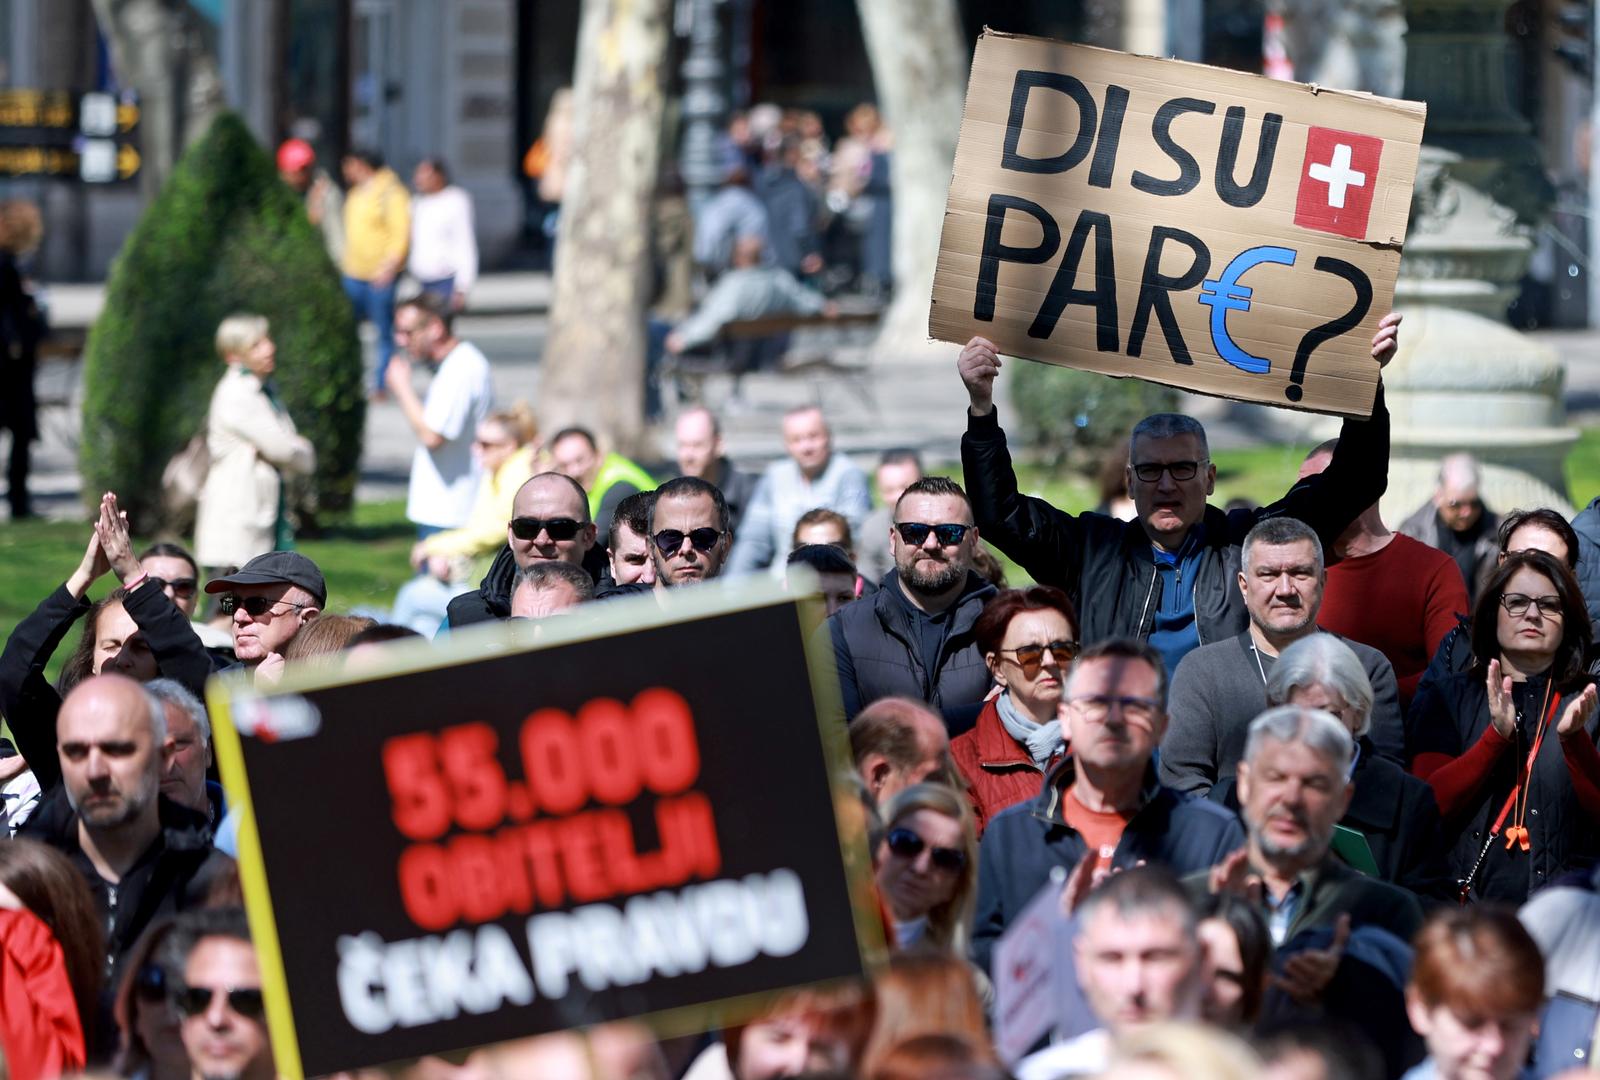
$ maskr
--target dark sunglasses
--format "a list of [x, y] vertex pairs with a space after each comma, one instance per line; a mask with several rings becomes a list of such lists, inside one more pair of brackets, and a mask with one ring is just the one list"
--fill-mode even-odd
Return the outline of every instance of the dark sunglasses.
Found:
[[916, 522], [895, 523], [896, 529], [904, 542], [911, 545], [920, 547], [924, 544], [930, 532], [935, 535], [939, 544], [946, 547], [954, 546], [960, 543], [971, 526], [963, 524], [947, 523], [934, 525]]
[[[914, 859], [928, 846], [922, 837], [908, 828], [894, 828], [887, 833], [886, 842], [891, 853], [906, 859]], [[965, 868], [967, 860], [964, 852], [955, 848], [931, 847], [930, 852], [930, 863], [936, 868], [953, 873], [959, 873]]]
[[174, 1003], [183, 1016], [192, 1017], [204, 1013], [210, 1006], [216, 994], [220, 992], [225, 994], [228, 1008], [243, 1018], [253, 1020], [261, 1018], [264, 1010], [262, 992], [259, 988], [243, 989], [197, 986], [179, 988], [173, 996]]
[[219, 600], [219, 608], [224, 615], [231, 616], [241, 607], [251, 618], [259, 618], [267, 614], [278, 604], [283, 604], [295, 609], [302, 609], [312, 605], [296, 603], [284, 600], [274, 600], [261, 596], [242, 597], [230, 593], [222, 596]]
[[719, 530], [711, 527], [701, 527], [686, 532], [672, 529], [662, 530], [654, 534], [651, 538], [658, 550], [665, 555], [671, 555], [677, 553], [686, 537], [697, 551], [708, 552], [712, 550], [724, 534]]
[[1033, 678], [1043, 666], [1045, 653], [1048, 651], [1058, 665], [1066, 665], [1075, 659], [1081, 649], [1078, 641], [1051, 641], [1046, 644], [1031, 644], [1008, 650], [998, 650], [1003, 655], [1011, 653], [1027, 678]]
[[533, 517], [517, 517], [510, 520], [511, 533], [519, 540], [532, 541], [538, 537], [541, 531], [546, 532], [552, 541], [563, 542], [573, 540], [581, 527], [581, 523], [571, 518], [562, 518], [544, 519]]
[[175, 597], [186, 599], [193, 597], [196, 593], [197, 587], [197, 580], [192, 577], [168, 580], [158, 577], [150, 577], [150, 581], [163, 591], [170, 588]]
[[147, 964], [138, 971], [134, 985], [135, 992], [141, 999], [154, 1002], [166, 997], [167, 983], [164, 969], [154, 964]]

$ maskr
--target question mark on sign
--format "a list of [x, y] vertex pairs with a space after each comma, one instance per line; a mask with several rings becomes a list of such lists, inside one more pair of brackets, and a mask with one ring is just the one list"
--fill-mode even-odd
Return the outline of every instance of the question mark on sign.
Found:
[[1322, 343], [1338, 336], [1359, 325], [1369, 311], [1373, 297], [1371, 281], [1363, 271], [1349, 262], [1329, 256], [1319, 256], [1314, 263], [1314, 269], [1340, 277], [1349, 283], [1355, 291], [1355, 302], [1345, 314], [1309, 330], [1302, 338], [1297, 348], [1290, 375], [1290, 383], [1285, 390], [1285, 396], [1291, 403], [1302, 400], [1305, 370], [1311, 355]]

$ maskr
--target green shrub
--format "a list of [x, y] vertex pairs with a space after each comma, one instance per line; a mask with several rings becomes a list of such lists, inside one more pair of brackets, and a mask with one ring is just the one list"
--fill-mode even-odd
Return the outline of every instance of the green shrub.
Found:
[[1104, 452], [1127, 437], [1130, 430], [1143, 416], [1174, 409], [1178, 396], [1171, 388], [1133, 378], [1118, 378], [1041, 363], [1015, 360], [1008, 368], [1012, 407], [1017, 411], [1017, 430], [1023, 444], [1041, 451], [1046, 459], [1058, 465], [1070, 460], [1092, 472]]
[[277, 350], [276, 386], [297, 427], [317, 448], [317, 468], [310, 497], [314, 508], [331, 512], [347, 511], [353, 500], [365, 413], [360, 346], [351, 309], [317, 230], [311, 225], [297, 196], [279, 180], [272, 162], [236, 114], [221, 115], [204, 137], [188, 149], [130, 237], [113, 266], [103, 313], [90, 333], [85, 360], [85, 396], [80, 456], [85, 501], [95, 504], [103, 490], [114, 490], [141, 532], [159, 528], [160, 477], [167, 461], [203, 426], [211, 392], [224, 369], [212, 345], [216, 327], [230, 313], [248, 310], [268, 317]]

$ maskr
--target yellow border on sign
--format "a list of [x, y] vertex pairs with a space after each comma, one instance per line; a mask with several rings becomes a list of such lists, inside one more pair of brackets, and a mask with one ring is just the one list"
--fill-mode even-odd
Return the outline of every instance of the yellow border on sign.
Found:
[[[266, 1017], [279, 1075], [285, 1080], [303, 1080], [304, 1075], [273, 903], [267, 879], [240, 737], [231, 713], [234, 695], [267, 698], [332, 687], [357, 685], [398, 675], [430, 671], [499, 656], [534, 652], [552, 647], [779, 605], [789, 606], [799, 623], [832, 801], [858, 798], [840, 779], [853, 768], [845, 726], [833, 717], [842, 711], [836, 668], [824, 633], [809, 629], [821, 622], [821, 595], [789, 593], [774, 581], [742, 579], [737, 585], [714, 583], [589, 605], [543, 623], [493, 622], [452, 631], [430, 643], [402, 640], [385, 645], [385, 655], [355, 674], [319, 667], [286, 672], [278, 685], [260, 691], [242, 671], [209, 680], [206, 701], [213, 720], [213, 744], [230, 805], [240, 816], [238, 847], [240, 876], [265, 991]], [[837, 837], [851, 905], [858, 955], [868, 975], [887, 962], [888, 951], [874, 894], [865, 836], [848, 833], [835, 813]], [[625, 1021], [645, 1024], [661, 1037], [692, 1034], [736, 1022], [798, 988], [836, 985], [843, 980], [830, 979], [630, 1017]], [[454, 1059], [476, 1048], [463, 1048], [445, 1055]]]
[[303, 1072], [277, 928], [277, 920], [266, 876], [240, 737], [232, 717], [232, 691], [249, 686], [246, 675], [210, 679], [206, 688], [207, 706], [212, 722], [212, 742], [231, 812], [238, 815], [237, 851], [240, 880], [264, 992], [265, 1014], [278, 1073], [287, 1080], [302, 1080]]

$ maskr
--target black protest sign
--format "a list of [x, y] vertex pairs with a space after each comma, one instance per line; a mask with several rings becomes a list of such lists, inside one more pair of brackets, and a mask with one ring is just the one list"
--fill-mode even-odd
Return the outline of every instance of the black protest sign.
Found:
[[946, 213], [930, 311], [930, 336], [956, 342], [983, 335], [1007, 354], [1233, 398], [1348, 415], [1370, 415], [1379, 372], [1369, 344], [1394, 295], [1426, 110], [1421, 104], [1291, 83], [1199, 65], [986, 31], [977, 44]]
[[882, 942], [865, 894], [865, 844], [841, 841], [829, 778], [848, 763], [841, 730], [821, 723], [799, 609], [794, 600], [741, 605], [706, 589], [694, 618], [663, 613], [652, 598], [597, 608], [608, 625], [583, 628], [581, 616], [553, 621], [573, 640], [536, 647], [509, 644], [503, 627], [411, 655], [417, 667], [365, 681], [301, 685], [260, 697], [239, 680], [212, 689], [219, 755], [232, 797], [248, 812], [240, 837], [241, 872], [267, 990], [269, 1027], [284, 1075], [318, 1075], [629, 1017], [649, 1018], [665, 1029], [696, 1030], [736, 1015], [758, 995], [861, 973]]

